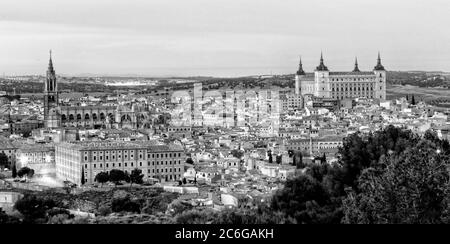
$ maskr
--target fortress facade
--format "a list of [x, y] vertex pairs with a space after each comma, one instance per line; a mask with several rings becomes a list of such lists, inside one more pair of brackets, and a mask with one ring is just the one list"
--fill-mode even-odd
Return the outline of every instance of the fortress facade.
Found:
[[353, 71], [349, 72], [332, 72], [325, 66], [322, 54], [321, 53], [320, 64], [316, 68], [314, 73], [307, 73], [303, 70], [301, 60], [295, 76], [295, 93], [303, 96], [310, 95], [321, 98], [341, 99], [364, 97], [364, 98], [386, 100], [386, 71], [381, 63], [380, 53], [378, 56], [377, 63], [372, 71], [359, 71], [357, 59], [355, 61], [355, 65]]

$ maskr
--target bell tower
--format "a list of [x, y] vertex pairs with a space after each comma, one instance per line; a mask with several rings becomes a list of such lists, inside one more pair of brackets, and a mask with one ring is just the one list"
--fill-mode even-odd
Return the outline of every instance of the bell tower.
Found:
[[50, 51], [50, 56], [49, 63], [44, 86], [44, 122], [45, 128], [55, 128], [60, 126], [59, 118], [58, 113], [58, 91], [57, 86], [56, 75], [54, 70], [52, 61], [51, 50]]
[[374, 68], [374, 73], [376, 77], [376, 81], [374, 89], [375, 89], [374, 96], [376, 99], [385, 100], [386, 98], [386, 71], [384, 67], [381, 63], [380, 53], [378, 52], [377, 64]]
[[301, 83], [302, 79], [305, 75], [305, 73], [302, 66], [301, 56], [300, 58], [299, 67], [297, 73], [296, 71], [295, 80], [295, 94], [297, 95], [301, 95]]

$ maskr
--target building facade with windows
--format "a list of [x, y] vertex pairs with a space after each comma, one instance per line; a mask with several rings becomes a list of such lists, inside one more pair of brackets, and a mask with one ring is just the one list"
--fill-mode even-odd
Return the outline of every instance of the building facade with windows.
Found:
[[305, 73], [300, 59], [299, 68], [295, 76], [295, 94], [299, 94], [303, 96], [310, 95], [321, 98], [341, 99], [364, 97], [364, 98], [386, 100], [386, 71], [381, 63], [380, 55], [378, 54], [377, 64], [372, 71], [360, 71], [359, 69], [357, 60], [355, 60], [355, 66], [352, 72], [333, 72], [329, 71], [327, 66], [324, 65], [323, 56], [321, 55], [319, 67], [318, 65], [313, 73]]
[[28, 145], [22, 145], [17, 149], [15, 159], [16, 157], [16, 166], [17, 170], [24, 167], [27, 167], [34, 170], [34, 175], [39, 176], [47, 175], [54, 176], [55, 174], [55, 161], [54, 146], [45, 144], [44, 145], [38, 144], [32, 144]]
[[[100, 172], [109, 171], [113, 169], [118, 169], [129, 173], [136, 168], [141, 169], [145, 179], [156, 178], [163, 182], [168, 181], [176, 181], [181, 180], [184, 173], [185, 152], [181, 146], [173, 144], [165, 144], [161, 145], [151, 141], [139, 142], [131, 142], [119, 141], [109, 142], [91, 141], [89, 142], [65, 142], [56, 145], [55, 150], [56, 172], [57, 177], [62, 180], [67, 180], [79, 185], [87, 183], [88, 184], [94, 183], [96, 175]], [[85, 182], [81, 182], [83, 173]]]

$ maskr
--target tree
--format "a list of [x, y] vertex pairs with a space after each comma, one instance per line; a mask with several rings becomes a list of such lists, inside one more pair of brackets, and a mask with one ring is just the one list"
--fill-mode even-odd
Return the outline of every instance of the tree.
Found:
[[277, 164], [281, 164], [282, 162], [282, 155], [276, 155], [276, 162]]
[[176, 216], [175, 220], [177, 224], [209, 224], [213, 222], [217, 217], [217, 212], [209, 209], [201, 211], [194, 209], [190, 210], [188, 210], [181, 213]]
[[27, 174], [28, 179], [29, 178], [32, 178], [33, 177], [35, 173], [34, 169], [30, 169]]
[[297, 169], [301, 169], [305, 167], [305, 165], [303, 163], [303, 156], [301, 152], [302, 151], [294, 151], [293, 154], [293, 165], [296, 166]]
[[95, 177], [95, 179], [94, 180], [99, 183], [101, 183], [101, 186], [103, 186], [103, 184], [109, 181], [109, 176], [108, 172], [99, 172]]
[[110, 181], [111, 181], [116, 185], [121, 181], [125, 180], [126, 178], [125, 172], [121, 170], [116, 169], [112, 169], [109, 173], [109, 175]]
[[46, 216], [47, 210], [51, 209], [56, 206], [55, 202], [51, 199], [46, 199], [38, 197], [34, 195], [26, 195], [21, 199], [20, 199], [15, 203], [14, 208], [20, 212], [24, 217], [24, 222], [33, 223], [39, 221], [45, 220]]
[[9, 163], [7, 155], [3, 152], [1, 153], [0, 154], [0, 170], [3, 170], [3, 168], [9, 167]]
[[29, 178], [32, 178], [34, 175], [34, 170], [27, 167], [22, 167], [17, 173], [17, 177], [18, 175], [21, 179], [24, 175], [25, 176]]
[[26, 131], [23, 133], [23, 137], [26, 138], [30, 137], [32, 134], [32, 132], [30, 131]]
[[85, 181], [84, 169], [82, 166], [81, 177], [81, 185], [84, 185]]
[[0, 224], [16, 224], [20, 223], [19, 219], [18, 219], [15, 217], [10, 216], [4, 212], [2, 208], [0, 208]]
[[231, 152], [231, 154], [235, 157], [239, 159], [243, 157], [242, 156], [244, 155], [244, 152], [240, 150], [233, 149]]
[[140, 205], [137, 201], [131, 200], [129, 196], [128, 195], [124, 197], [114, 198], [112, 201], [111, 206], [111, 210], [114, 212], [131, 212], [140, 213]]
[[415, 105], [416, 103], [414, 95], [412, 95], [411, 102], [412, 105]]
[[131, 181], [130, 188], [133, 183], [139, 184], [141, 184], [143, 183], [143, 179], [144, 175], [142, 174], [142, 170], [136, 168], [132, 170], [130, 176], [130, 183]]
[[17, 169], [15, 164], [13, 164], [12, 169], [12, 178], [16, 178], [17, 176]]
[[186, 159], [186, 163], [189, 164], [193, 165], [194, 164], [194, 160], [193, 162], [192, 157], [191, 159], [190, 157]]
[[364, 169], [377, 165], [381, 156], [387, 154], [397, 154], [397, 155], [418, 142], [420, 137], [409, 130], [389, 126], [384, 129], [368, 135], [362, 135], [359, 133], [355, 133], [345, 138], [342, 146], [339, 150], [340, 157], [339, 164], [342, 165], [342, 171], [339, 176], [342, 178], [338, 180], [342, 183], [341, 194], [345, 196], [344, 187], [348, 186], [353, 188], [357, 188], [357, 181], [360, 174]]
[[323, 164], [327, 163], [326, 155], [324, 152], [323, 155], [321, 158], [321, 163]]
[[389, 155], [380, 159], [384, 167], [372, 167], [363, 171], [358, 182], [358, 192], [350, 191], [343, 203], [345, 215], [343, 219], [343, 223], [400, 223], [419, 224], [448, 223], [448, 211], [450, 207], [448, 196], [450, 183], [448, 169], [449, 155], [439, 154], [435, 143], [423, 139], [416, 145], [397, 155]]
[[269, 163], [273, 163], [272, 153], [271, 150], [268, 150], [267, 155], [268, 153]]
[[183, 178], [182, 182], [183, 184], [187, 184], [187, 182], [186, 178]]
[[280, 211], [293, 218], [299, 223], [339, 223], [341, 215], [339, 209], [334, 206], [336, 204], [320, 182], [308, 175], [301, 175], [296, 178], [288, 180], [283, 189], [276, 192], [272, 199], [271, 206], [274, 211]]
[[180, 214], [186, 211], [193, 209], [193, 208], [192, 204], [186, 201], [178, 200], [174, 200], [169, 206], [168, 208], [172, 210], [172, 215], [176, 216], [174, 215]]

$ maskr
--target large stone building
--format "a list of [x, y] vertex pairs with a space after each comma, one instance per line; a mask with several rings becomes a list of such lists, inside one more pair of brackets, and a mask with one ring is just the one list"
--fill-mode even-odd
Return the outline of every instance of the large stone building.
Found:
[[66, 142], [55, 145], [56, 176], [61, 180], [66, 180], [81, 185], [82, 175], [84, 172], [85, 183], [94, 183], [95, 177], [99, 172], [108, 171], [115, 169], [123, 170], [129, 173], [136, 168], [141, 169], [145, 179], [154, 178], [164, 181], [176, 181], [181, 180], [184, 173], [185, 154], [182, 147], [174, 144], [164, 145], [159, 145], [152, 141], [140, 142], [125, 142], [121, 141], [109, 142], [94, 141], [96, 142], [76, 142], [70, 143]]
[[127, 105], [109, 106], [96, 105], [94, 106], [81, 106], [63, 105], [59, 103], [59, 96], [58, 85], [50, 51], [50, 58], [47, 72], [47, 76], [44, 88], [44, 124], [45, 128], [49, 129], [65, 127], [82, 128], [128, 128], [132, 129], [143, 128], [149, 128], [153, 121], [149, 113], [148, 107], [140, 107], [136, 104]]
[[25, 167], [30, 168], [34, 170], [36, 176], [50, 175], [53, 176], [55, 175], [55, 166], [54, 145], [29, 144], [31, 145], [24, 145], [20, 146], [16, 153], [16, 168], [19, 169]]
[[328, 67], [324, 64], [323, 56], [321, 55], [319, 67], [318, 65], [313, 73], [305, 73], [302, 67], [302, 63], [300, 59], [299, 68], [295, 76], [295, 94], [299, 94], [303, 96], [310, 95], [321, 98], [329, 98], [343, 100], [341, 99], [363, 97], [373, 99], [386, 100], [386, 72], [381, 62], [380, 54], [378, 54], [377, 64], [372, 71], [360, 71], [358, 67], [358, 63], [355, 59], [355, 66], [353, 71], [349, 72], [335, 72], [329, 71]]

